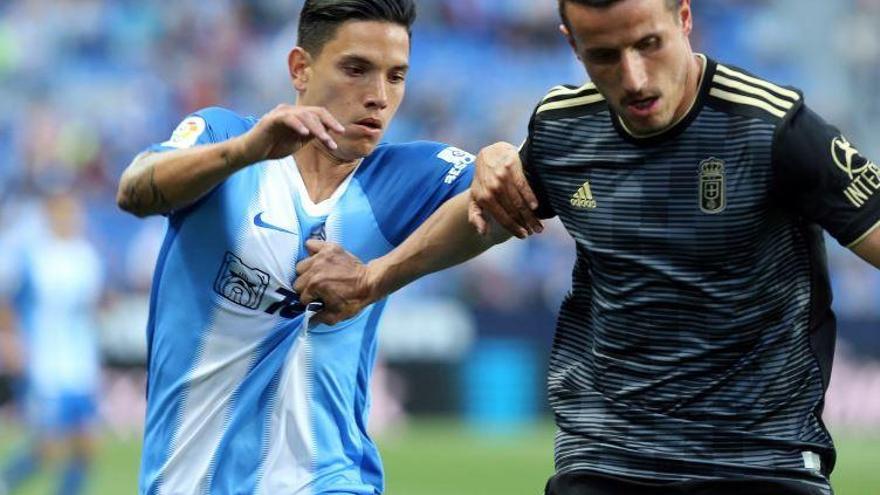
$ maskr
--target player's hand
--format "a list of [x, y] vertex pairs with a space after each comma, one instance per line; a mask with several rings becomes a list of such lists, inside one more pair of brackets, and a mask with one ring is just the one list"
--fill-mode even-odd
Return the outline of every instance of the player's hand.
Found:
[[345, 133], [345, 129], [328, 110], [322, 107], [299, 106], [282, 103], [263, 116], [252, 129], [237, 139], [241, 163], [251, 164], [266, 160], [283, 158], [296, 152], [312, 139], [317, 139], [331, 151], [338, 147], [332, 135]]
[[482, 149], [477, 156], [475, 176], [470, 191], [472, 201], [469, 207], [469, 221], [482, 236], [488, 232], [487, 212], [509, 232], [519, 238], [525, 238], [534, 233], [543, 232], [543, 227], [533, 211], [538, 207], [538, 202], [525, 177], [517, 148], [509, 143], [500, 142]]
[[308, 240], [305, 245], [311, 256], [297, 264], [296, 269], [298, 276], [293, 287], [304, 306], [319, 299], [323, 304], [323, 309], [314, 316], [311, 321], [331, 325], [353, 317], [374, 300], [369, 282], [367, 266], [338, 245], [318, 240]]

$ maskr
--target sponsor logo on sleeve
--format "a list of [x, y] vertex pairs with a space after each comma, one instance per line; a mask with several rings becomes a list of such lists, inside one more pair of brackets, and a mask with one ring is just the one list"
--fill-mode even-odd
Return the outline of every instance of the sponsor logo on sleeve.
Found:
[[842, 136], [832, 139], [831, 148], [831, 155], [836, 166], [848, 176], [851, 182], [844, 190], [844, 194], [848, 201], [856, 208], [860, 208], [866, 204], [868, 200], [880, 190], [880, 167], [862, 156], [857, 149]]
[[453, 165], [447, 174], [444, 180], [444, 184], [452, 184], [459, 177], [466, 167], [475, 161], [475, 156], [465, 151], [455, 147], [447, 147], [436, 156], [439, 158]]
[[182, 121], [174, 131], [170, 139], [162, 143], [162, 146], [180, 149], [184, 149], [191, 148], [206, 129], [206, 123], [203, 118], [196, 116], [191, 116]]

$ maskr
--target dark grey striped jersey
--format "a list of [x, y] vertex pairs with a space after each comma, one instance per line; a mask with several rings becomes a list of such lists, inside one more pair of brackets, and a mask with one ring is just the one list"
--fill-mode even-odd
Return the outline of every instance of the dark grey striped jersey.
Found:
[[521, 155], [531, 184], [539, 197], [541, 217], [558, 216], [578, 245], [572, 291], [561, 308], [549, 369], [549, 398], [557, 420], [556, 471], [588, 470], [617, 476], [675, 481], [735, 477], [785, 477], [825, 484], [834, 463], [834, 447], [820, 416], [832, 360], [835, 332], [821, 227], [846, 246], [857, 242], [880, 224], [880, 168], [862, 157], [842, 135], [805, 106], [801, 94], [707, 59], [699, 94], [693, 107], [681, 121], [661, 134], [639, 139], [630, 134], [593, 85], [554, 88], [536, 108]]

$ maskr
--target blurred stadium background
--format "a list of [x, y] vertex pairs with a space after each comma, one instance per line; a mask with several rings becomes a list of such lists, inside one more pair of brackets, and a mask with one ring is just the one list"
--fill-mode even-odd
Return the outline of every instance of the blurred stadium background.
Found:
[[[0, 233], [0, 247], [20, 242], [42, 228], [41, 198], [59, 188], [73, 187], [86, 206], [86, 234], [102, 255], [107, 283], [96, 325], [104, 361], [101, 448], [88, 494], [135, 493], [143, 407], [144, 331], [152, 269], [164, 231], [163, 218], [138, 221], [117, 211], [114, 201], [117, 179], [131, 158], [150, 143], [162, 141], [189, 111], [217, 104], [257, 117], [278, 103], [294, 100], [284, 61], [294, 43], [300, 0], [176, 0], [5, 0], [0, 3]], [[384, 450], [389, 494], [434, 494], [539, 493], [552, 470], [552, 422], [545, 407], [543, 374], [558, 305], [568, 288], [573, 256], [572, 242], [555, 224], [546, 233], [526, 242], [510, 242], [469, 264], [423, 280], [396, 295], [383, 324], [380, 363], [375, 382], [372, 427]], [[445, 141], [473, 151], [495, 140], [521, 141], [532, 106], [553, 84], [583, 82], [583, 72], [556, 31], [557, 17], [554, 0], [420, 0], [407, 98], [387, 137], [390, 142], [424, 138]], [[880, 158], [880, 0], [694, 0], [697, 48], [716, 58], [804, 90], [810, 104], [840, 128], [868, 157]], [[840, 338], [825, 418], [837, 437], [841, 455], [833, 482], [841, 495], [880, 494], [880, 281], [880, 275], [829, 239], [828, 244]], [[17, 410], [9, 403], [0, 410], [0, 460], [24, 441]], [[50, 482], [43, 477], [26, 486], [26, 494], [50, 493]]]

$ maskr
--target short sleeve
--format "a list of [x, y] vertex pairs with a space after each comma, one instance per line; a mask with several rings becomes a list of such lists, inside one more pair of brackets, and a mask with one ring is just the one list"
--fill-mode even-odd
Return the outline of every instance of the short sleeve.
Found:
[[[158, 153], [176, 150], [188, 149], [197, 146], [219, 143], [245, 133], [256, 124], [256, 120], [251, 117], [243, 117], [227, 109], [216, 107], [210, 107], [198, 111], [191, 114], [181, 121], [167, 140], [150, 146], [144, 151], [154, 153]], [[168, 214], [172, 217], [181, 217], [199, 206], [210, 195], [208, 193], [197, 202], [180, 210], [176, 210]]]
[[880, 168], [873, 162], [865, 157], [835, 128], [806, 106], [801, 106], [779, 127], [775, 140], [773, 159], [777, 188], [784, 206], [825, 229], [843, 245], [850, 247], [863, 239], [880, 224]]
[[187, 149], [195, 146], [218, 143], [245, 133], [257, 122], [252, 117], [243, 117], [229, 110], [218, 107], [210, 107], [198, 111], [191, 114], [181, 121], [167, 140], [152, 145], [145, 151], [154, 152], [160, 152], [181, 149]]
[[365, 190], [380, 229], [390, 244], [396, 246], [401, 243], [449, 199], [469, 189], [473, 176], [474, 155], [458, 148], [435, 142], [416, 142], [402, 145], [383, 145], [378, 148], [358, 178]]
[[534, 129], [536, 114], [533, 114], [528, 127], [528, 135], [526, 139], [520, 147], [519, 153], [525, 176], [539, 204], [535, 212], [540, 219], [548, 219], [557, 216], [548, 199], [544, 185], [535, 166], [531, 151], [531, 145]]

